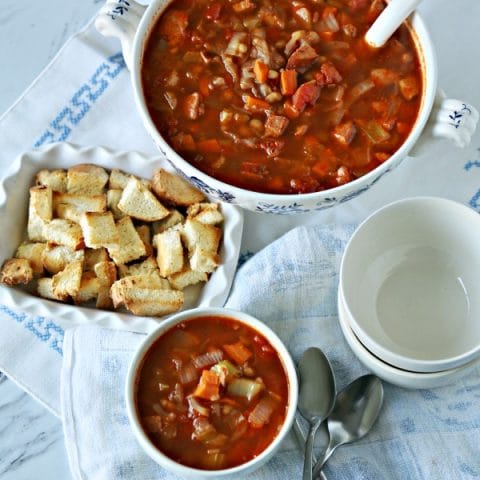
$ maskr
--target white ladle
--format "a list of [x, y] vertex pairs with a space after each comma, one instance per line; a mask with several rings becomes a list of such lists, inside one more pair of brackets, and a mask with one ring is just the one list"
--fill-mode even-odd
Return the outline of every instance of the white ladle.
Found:
[[371, 46], [375, 48], [379, 48], [383, 46], [391, 36], [406, 19], [415, 9], [422, 0], [390, 0], [387, 6], [373, 23], [365, 35], [365, 41]]

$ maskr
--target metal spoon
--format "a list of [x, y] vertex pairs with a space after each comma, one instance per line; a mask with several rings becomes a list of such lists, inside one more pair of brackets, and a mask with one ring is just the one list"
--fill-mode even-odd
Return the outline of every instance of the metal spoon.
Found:
[[365, 41], [371, 46], [375, 48], [379, 48], [383, 46], [391, 36], [419, 4], [421, 0], [390, 0], [386, 8], [381, 13], [368, 30], [365, 35]]
[[377, 419], [383, 403], [383, 385], [379, 378], [373, 375], [365, 375], [357, 379], [351, 383], [337, 395], [335, 406], [331, 414], [328, 418], [328, 427], [330, 438], [328, 446], [323, 457], [315, 465], [313, 472], [313, 478], [316, 478], [321, 472], [324, 465], [338, 446], [358, 440], [368, 433]]
[[328, 360], [320, 349], [312, 347], [306, 350], [299, 364], [300, 387], [298, 408], [303, 417], [310, 423], [310, 427], [306, 442], [303, 480], [312, 480], [312, 453], [314, 442], [315, 434], [320, 425], [331, 412], [335, 401], [335, 382], [332, 369]]

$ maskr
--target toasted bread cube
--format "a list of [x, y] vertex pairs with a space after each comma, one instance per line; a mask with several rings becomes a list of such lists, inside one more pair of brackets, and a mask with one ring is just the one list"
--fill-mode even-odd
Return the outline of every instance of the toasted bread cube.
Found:
[[43, 259], [43, 253], [47, 245], [44, 243], [22, 243], [18, 248], [15, 254], [15, 258], [21, 258], [26, 259], [30, 262], [34, 275], [40, 275], [44, 272]]
[[[122, 304], [135, 315], [154, 316], [165, 315], [178, 310], [182, 307], [184, 300], [183, 292], [158, 288], [153, 285], [146, 287], [140, 286], [143, 281], [139, 281], [138, 286], [132, 277], [127, 277], [114, 283], [111, 289], [111, 295], [115, 308]], [[147, 282], [150, 277], [145, 277]], [[137, 279], [143, 277], [136, 277]]]
[[82, 261], [74, 261], [66, 266], [64, 270], [56, 274], [52, 278], [52, 284], [53, 292], [56, 297], [61, 297], [70, 296], [74, 298], [79, 294], [83, 270]]
[[197, 221], [204, 224], [215, 225], [220, 224], [224, 219], [223, 215], [220, 210], [218, 203], [197, 203], [188, 207], [187, 212], [188, 217]]
[[166, 277], [183, 270], [184, 262], [184, 255], [180, 232], [176, 230], [171, 229], [154, 236], [153, 243], [157, 250], [157, 261], [161, 276]]
[[149, 225], [144, 224], [136, 227], [137, 232], [139, 236], [142, 240], [145, 246], [146, 250], [146, 255], [149, 256], [153, 254], [153, 247], [151, 242], [152, 240], [151, 235], [151, 231]]
[[82, 274], [79, 290], [77, 294], [73, 299], [76, 304], [86, 303], [97, 298], [100, 290], [102, 287], [100, 280], [96, 276], [94, 272], [89, 271]]
[[137, 232], [130, 217], [128, 215], [116, 223], [118, 238], [117, 242], [107, 245], [108, 252], [113, 261], [118, 265], [125, 264], [138, 259], [146, 255], [146, 250], [145, 246]]
[[190, 255], [192, 255], [197, 247], [204, 251], [217, 252], [221, 236], [221, 230], [214, 226], [206, 224], [187, 218], [181, 233], [182, 239], [188, 250]]
[[84, 195], [78, 195], [66, 193], [58, 193], [54, 192], [53, 197], [53, 206], [56, 217], [63, 218], [79, 223], [82, 213], [87, 212], [105, 212], [107, 205], [106, 195], [94, 195], [90, 196]]
[[212, 272], [217, 268], [220, 263], [220, 258], [217, 253], [197, 247], [194, 251], [190, 258], [190, 266], [192, 270], [197, 271], [208, 273]]
[[[131, 275], [120, 279], [113, 283], [110, 290], [110, 293], [115, 309], [124, 302], [126, 289], [147, 289], [170, 290], [170, 285], [167, 280], [152, 274], [148, 274], [146, 275]], [[164, 285], [168, 286], [164, 289]]]
[[158, 220], [168, 216], [169, 212], [159, 201], [148, 188], [146, 188], [144, 184], [134, 177], [131, 177], [123, 190], [122, 195], [118, 204], [118, 208], [127, 215], [141, 220], [150, 222]]
[[80, 224], [83, 232], [85, 244], [87, 247], [94, 248], [106, 247], [119, 241], [119, 236], [112, 213], [108, 211], [103, 213], [93, 212], [87, 212], [82, 214]]
[[102, 247], [101, 248], [95, 249], [86, 248], [85, 251], [84, 267], [84, 271], [94, 271], [95, 266], [97, 263], [110, 261], [110, 258], [107, 252], [106, 248]]
[[115, 221], [119, 220], [126, 215], [118, 208], [118, 204], [122, 195], [122, 190], [118, 189], [111, 189], [107, 191], [107, 206], [110, 211], [112, 211]]
[[40, 278], [37, 282], [37, 294], [42, 297], [53, 300], [64, 301], [68, 299], [68, 295], [57, 296], [54, 292], [53, 287], [53, 278]]
[[118, 265], [118, 270], [120, 278], [123, 278], [129, 276], [144, 276], [153, 275], [161, 279], [160, 274], [157, 262], [154, 256], [149, 256], [143, 261], [139, 263], [127, 265]]
[[43, 234], [45, 238], [50, 244], [63, 245], [67, 246], [74, 250], [80, 249], [84, 247], [82, 230], [79, 225], [68, 220], [62, 219], [54, 219], [45, 225], [43, 230]]
[[154, 235], [155, 234], [161, 233], [167, 230], [176, 225], [183, 224], [185, 217], [176, 209], [171, 209], [169, 215], [163, 219], [152, 223], [152, 227]]
[[[123, 190], [126, 186], [129, 180], [133, 175], [128, 174], [120, 170], [116, 169], [112, 169], [110, 174], [109, 183], [109, 189], [116, 189]], [[150, 181], [136, 177], [135, 177], [149, 189], [151, 185]]]
[[30, 193], [28, 219], [28, 224], [27, 228], [28, 232], [28, 238], [32, 241], [44, 241], [44, 227], [53, 217], [53, 208], [52, 191], [50, 187], [42, 186], [38, 186], [30, 188]]
[[36, 184], [38, 185], [50, 187], [53, 192], [66, 192], [67, 188], [67, 174], [66, 170], [61, 169], [47, 170], [45, 169], [38, 172], [36, 176]]
[[108, 173], [102, 168], [98, 166], [90, 164], [79, 164], [68, 169], [67, 174], [67, 193], [90, 195], [98, 195], [103, 193], [105, 185], [107, 184], [109, 177]]
[[44, 268], [51, 274], [55, 274], [65, 269], [68, 264], [77, 261], [84, 261], [84, 249], [75, 250], [67, 246], [61, 245], [47, 245], [42, 254], [42, 263]]
[[180, 272], [172, 275], [167, 278], [173, 288], [179, 290], [183, 290], [188, 286], [196, 284], [201, 282], [205, 282], [208, 280], [208, 276], [206, 272], [197, 270], [192, 270], [190, 267]]
[[0, 274], [0, 283], [11, 286], [21, 284], [28, 284], [33, 278], [34, 273], [29, 261], [29, 260], [22, 258], [17, 258], [11, 259], [5, 261], [2, 267]]
[[110, 297], [110, 288], [112, 284], [116, 281], [117, 277], [117, 271], [116, 267], [114, 263], [109, 261], [97, 263], [94, 268], [95, 273], [100, 283], [100, 286], [97, 298], [97, 308], [109, 309], [113, 307], [113, 303]]
[[177, 175], [169, 172], [163, 169], [159, 169], [154, 175], [152, 182], [152, 189], [159, 199], [173, 205], [183, 206], [187, 206], [191, 204], [202, 202], [205, 198], [205, 196], [201, 191], [194, 187], [185, 180]]

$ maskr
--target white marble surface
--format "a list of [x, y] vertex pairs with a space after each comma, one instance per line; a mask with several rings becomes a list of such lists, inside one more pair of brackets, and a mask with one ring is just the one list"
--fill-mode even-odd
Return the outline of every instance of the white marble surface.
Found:
[[[46, 3], [35, 0], [2, 0], [0, 12], [0, 114], [8, 109], [55, 55], [68, 38], [82, 27], [100, 7], [104, 0], [50, 0]], [[5, 480], [33, 480], [54, 479], [67, 480], [71, 479], [63, 442], [62, 426], [60, 421], [0, 373], [0, 479]], [[471, 46], [468, 25], [478, 26], [478, 19], [469, 18], [470, 7], [479, 0], [463, 0], [457, 3], [446, 0], [425, 0], [420, 8], [428, 24], [438, 52], [441, 85], [454, 96], [470, 98], [466, 74], [471, 70], [464, 51], [468, 52], [468, 58], [478, 63], [478, 46]], [[468, 45], [466, 50], [459, 46]]]

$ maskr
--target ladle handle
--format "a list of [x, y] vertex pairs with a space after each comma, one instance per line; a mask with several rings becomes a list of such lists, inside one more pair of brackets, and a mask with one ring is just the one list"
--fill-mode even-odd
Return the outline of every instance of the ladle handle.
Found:
[[318, 429], [322, 422], [322, 419], [318, 419], [315, 423], [311, 424], [307, 437], [306, 441], [305, 452], [304, 466], [303, 475], [303, 480], [312, 480], [313, 460], [313, 450], [315, 435]]
[[365, 41], [371, 46], [375, 48], [381, 48], [403, 22], [413, 11], [417, 7], [421, 0], [391, 0], [387, 6], [374, 22], [365, 35]]

